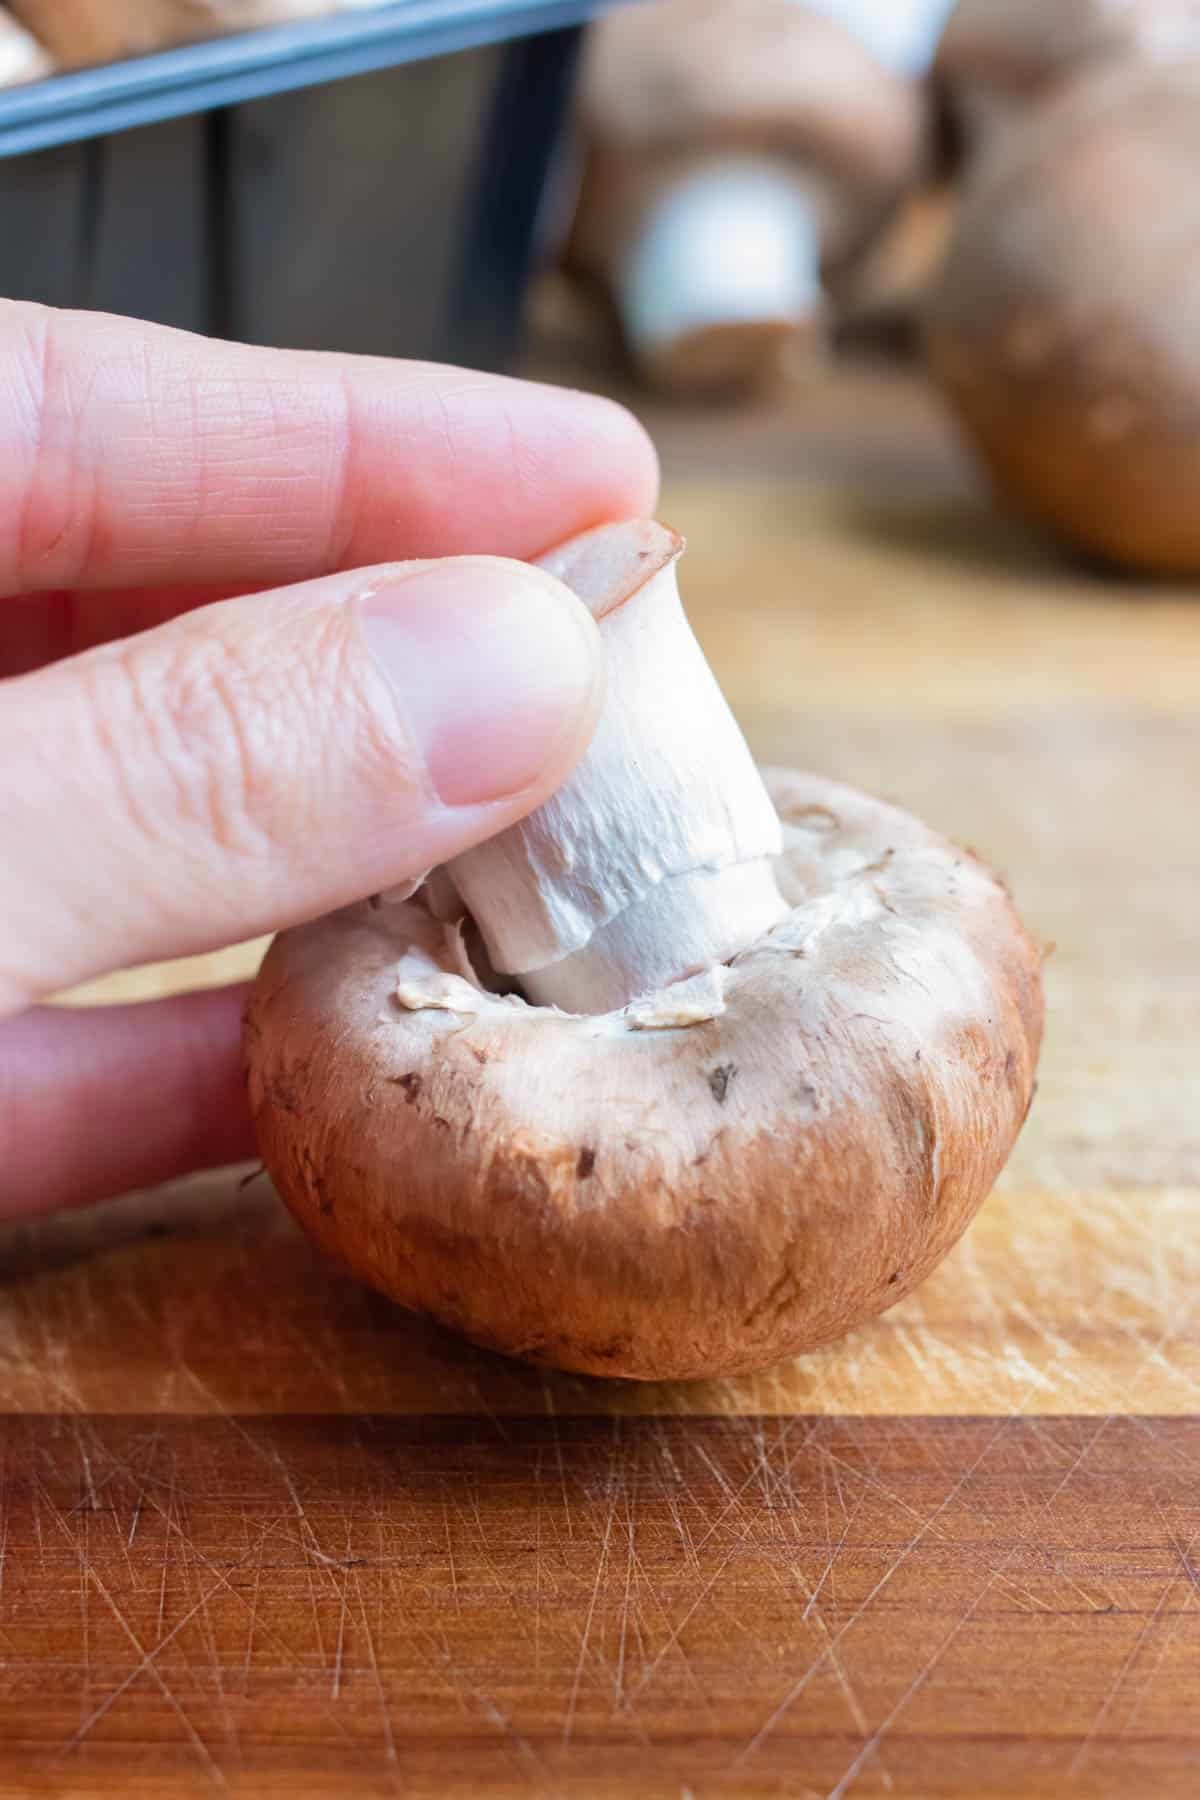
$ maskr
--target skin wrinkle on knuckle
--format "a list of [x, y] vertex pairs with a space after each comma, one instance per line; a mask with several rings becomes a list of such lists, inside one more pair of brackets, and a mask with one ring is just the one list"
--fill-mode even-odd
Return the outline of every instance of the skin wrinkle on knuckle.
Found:
[[232, 545], [244, 536], [247, 518], [268, 522], [276, 579], [299, 578], [333, 570], [338, 564], [333, 551], [342, 535], [343, 493], [347, 484], [345, 449], [345, 405], [338, 377], [284, 385], [279, 379], [236, 370], [213, 386], [195, 377], [197, 417], [195, 456], [204, 521], [210, 531], [214, 514], [227, 520]]
[[46, 370], [48, 323], [41, 308], [26, 309], [6, 301], [0, 314], [0, 342], [4, 350], [3, 370], [4, 396], [1, 477], [5, 502], [0, 518], [4, 520], [0, 566], [11, 571], [11, 587], [20, 590], [25, 546], [31, 531], [32, 477], [37, 467], [45, 415]]
[[269, 698], [256, 691], [252, 670], [242, 667], [231, 648], [189, 633], [182, 644], [157, 645], [137, 640], [102, 660], [88, 685], [95, 736], [113, 780], [119, 807], [135, 837], [147, 846], [156, 868], [164, 867], [164, 837], [183, 854], [188, 871], [211, 864], [215, 852], [224, 877], [231, 863], [245, 865], [276, 849], [270, 826], [271, 766], [282, 736]]
[[514, 517], [518, 519], [536, 508], [540, 496], [564, 465], [564, 459], [578, 459], [579, 447], [575, 430], [561, 426], [546, 432], [544, 438], [536, 438], [522, 431], [515, 409], [504, 392], [500, 390], [492, 407], [494, 432], [497, 440], [503, 444], [510, 480], [509, 500]]
[[[489, 469], [489, 501], [510, 529], [541, 510], [544, 494], [562, 482], [564, 468], [575, 468], [581, 448], [577, 424], [555, 426], [555, 414], [548, 408], [534, 433], [523, 422], [522, 398], [504, 382], [473, 379], [431, 381], [422, 392], [411, 457], [414, 470], [422, 466], [432, 471], [426, 493], [414, 482], [413, 491], [426, 510], [437, 511], [442, 496], [477, 470]], [[421, 445], [434, 446], [434, 455], [416, 456]]]
[[441, 486], [455, 487], [459, 475], [460, 443], [464, 437], [473, 450], [478, 436], [469, 426], [464, 428], [454, 403], [461, 397], [461, 391], [432, 381], [415, 395], [414, 417], [401, 438], [400, 453], [410, 471], [410, 492], [419, 510], [435, 510]]
[[157, 866], [163, 866], [162, 841], [169, 833], [187, 882], [204, 881], [228, 905], [231, 878], [241, 903], [283, 879], [327, 868], [329, 835], [348, 817], [347, 795], [391, 795], [397, 818], [403, 818], [405, 790], [416, 790], [420, 777], [398, 709], [389, 704], [343, 607], [303, 620], [289, 649], [286, 617], [217, 641], [198, 625], [169, 647], [155, 650], [145, 641], [106, 659], [104, 677], [94, 683], [92, 702], [104, 754], [114, 771], [121, 808], [139, 838], [152, 846]]
[[336, 417], [332, 422], [330, 453], [332, 467], [324, 491], [331, 495], [325, 565], [330, 571], [346, 567], [352, 560], [352, 548], [359, 536], [360, 514], [358, 495], [370, 491], [368, 482], [359, 480], [358, 446], [367, 439], [362, 429], [357, 389], [348, 369], [338, 366], [331, 388], [331, 400], [336, 402]]
[[[411, 496], [420, 511], [436, 515], [444, 504], [444, 497], [472, 477], [474, 471], [488, 470], [488, 503], [506, 537], [529, 513], [538, 511], [544, 489], [530, 484], [521, 449], [523, 434], [502, 386], [480, 382], [442, 383], [434, 381], [424, 393], [408, 457], [411, 468], [428, 471], [411, 485]], [[561, 458], [548, 472], [551, 487], [561, 481], [564, 464]], [[419, 455], [421, 445], [433, 445], [433, 454]]]
[[[108, 506], [105, 481], [116, 427], [111, 389], [112, 369], [99, 357], [73, 358], [65, 348], [58, 360], [63, 368], [60, 382], [46, 394], [47, 433], [64, 421], [67, 428], [58, 466], [52, 460], [45, 474], [45, 494], [50, 495], [59, 483], [63, 516], [55, 541], [47, 543], [41, 583], [66, 586], [87, 573], [120, 523], [119, 511]], [[52, 328], [49, 339], [53, 347], [55, 334]]]
[[78, 704], [73, 693], [65, 714], [59, 700], [42, 692], [40, 675], [0, 683], [0, 768], [7, 778], [0, 785], [0, 1018], [20, 1013], [61, 986], [60, 944], [85, 942], [94, 928], [94, 904], [85, 884], [71, 873], [96, 813], [96, 771], [104, 762], [98, 755], [89, 702]]
[[17, 498], [13, 547], [13, 584], [18, 590], [68, 584], [94, 535], [96, 490], [94, 470], [89, 473], [83, 445], [82, 418], [87, 398], [73, 392], [69, 383], [70, 358], [63, 354], [58, 325], [52, 312], [22, 308], [17, 324], [18, 361], [23, 365], [29, 400], [28, 442], [25, 448], [25, 471]]

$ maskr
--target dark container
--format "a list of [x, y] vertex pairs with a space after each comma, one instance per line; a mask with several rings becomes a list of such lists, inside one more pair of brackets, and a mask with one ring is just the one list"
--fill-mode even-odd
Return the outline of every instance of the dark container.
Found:
[[522, 298], [545, 212], [549, 174], [566, 115], [582, 24], [603, 0], [398, 0], [397, 4], [200, 44], [0, 92], [0, 294], [58, 305], [98, 308], [251, 342], [459, 360], [480, 367], [503, 367], [516, 349]]

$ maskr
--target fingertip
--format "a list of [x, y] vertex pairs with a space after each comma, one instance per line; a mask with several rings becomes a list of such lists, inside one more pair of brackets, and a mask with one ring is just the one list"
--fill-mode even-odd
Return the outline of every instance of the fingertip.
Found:
[[601, 476], [601, 492], [597, 497], [596, 515], [581, 521], [581, 526], [602, 526], [620, 518], [649, 518], [658, 509], [658, 491], [662, 483], [657, 448], [636, 413], [604, 394], [592, 394], [570, 388], [570, 396], [586, 413], [589, 452]]
[[615, 505], [604, 519], [589, 522], [603, 523], [609, 520], [650, 516], [657, 510], [661, 481], [660, 461], [654, 442], [642, 421], [624, 404], [607, 396], [573, 390], [577, 399], [588, 404], [594, 423], [596, 441], [604, 445], [612, 472]]
[[610, 397], [584, 390], [520, 380], [511, 384], [507, 429], [516, 455], [510, 497], [511, 517], [508, 532], [494, 533], [486, 549], [530, 559], [580, 532], [597, 525], [654, 514], [660, 490], [659, 457], [646, 427], [626, 406]]

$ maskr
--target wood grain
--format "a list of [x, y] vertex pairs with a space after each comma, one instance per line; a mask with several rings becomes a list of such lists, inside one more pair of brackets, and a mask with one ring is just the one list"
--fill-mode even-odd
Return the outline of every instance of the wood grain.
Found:
[[[1117, 582], [1067, 564], [990, 509], [916, 382], [850, 368], [759, 417], [656, 416], [669, 474], [663, 512], [690, 537], [683, 590], [714, 663], [762, 757], [808, 765], [896, 798], [981, 850], [1008, 875], [1033, 929], [1054, 943], [1041, 1091], [1012, 1165], [964, 1243], [917, 1294], [842, 1344], [751, 1381], [618, 1387], [504, 1364], [394, 1310], [319, 1265], [262, 1182], [222, 1175], [0, 1236], [0, 1793], [68, 1794], [894, 1795], [900, 1797], [1185, 1796], [1200, 1788], [1200, 1068], [1196, 897], [1200, 890], [1200, 609], [1196, 595]], [[217, 960], [99, 983], [84, 999], [231, 978], [261, 953], [252, 945]]]
[[1194, 1422], [658, 1419], [82, 1418], [11, 1420], [5, 1436], [7, 1545], [0, 1734], [9, 1768], [24, 1754], [32, 1792], [293, 1794], [892, 1795], [911, 1797], [1193, 1795], [1200, 1731], [1194, 1700], [1200, 1624], [1192, 1549], [1200, 1538], [1200, 1427]]

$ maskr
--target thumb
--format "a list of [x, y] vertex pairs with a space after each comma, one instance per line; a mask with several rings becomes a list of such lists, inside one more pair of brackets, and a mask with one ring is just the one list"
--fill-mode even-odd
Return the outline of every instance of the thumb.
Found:
[[603, 691], [599, 642], [591, 617], [571, 592], [542, 570], [500, 559], [471, 557], [366, 570], [197, 610], [152, 631], [0, 687], [0, 1012], [116, 967], [209, 949], [287, 925], [413, 877], [534, 810], [565, 777], [591, 736]]

